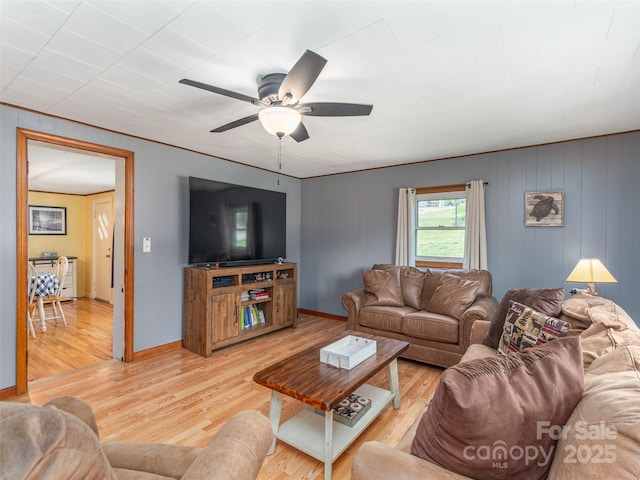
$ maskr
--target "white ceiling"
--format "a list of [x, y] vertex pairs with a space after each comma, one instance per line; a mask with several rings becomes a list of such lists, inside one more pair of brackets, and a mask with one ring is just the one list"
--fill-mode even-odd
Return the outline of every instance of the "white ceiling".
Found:
[[84, 195], [115, 190], [116, 164], [118, 158], [94, 153], [89, 153], [79, 150], [30, 140], [28, 144], [28, 159], [29, 163], [28, 176], [29, 190], [36, 191]]
[[256, 122], [222, 133], [208, 133], [212, 129], [258, 111], [254, 105], [177, 83], [184, 77], [256, 97], [257, 75], [288, 71], [307, 48], [327, 58], [328, 63], [303, 101], [332, 101], [374, 104], [370, 117], [303, 118], [311, 138], [299, 144], [287, 137], [282, 141], [282, 172], [303, 178], [640, 129], [640, 1], [437, 2], [433, 1], [148, 1], [20, 1], [0, 0], [0, 81], [2, 102], [276, 171], [278, 142]]

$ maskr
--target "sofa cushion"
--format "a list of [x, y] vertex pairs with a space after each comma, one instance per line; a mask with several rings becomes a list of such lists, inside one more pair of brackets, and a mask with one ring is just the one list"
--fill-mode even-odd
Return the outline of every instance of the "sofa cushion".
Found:
[[[588, 300], [588, 305], [580, 315], [582, 323], [591, 325], [580, 334], [583, 350], [583, 359], [585, 371], [589, 371], [591, 365], [596, 359], [622, 347], [632, 345], [640, 345], [640, 330], [622, 308], [610, 300], [594, 297]], [[584, 298], [576, 303], [584, 303]], [[575, 310], [571, 313], [575, 315], [579, 313]]]
[[640, 442], [640, 344], [620, 348], [594, 361], [589, 372], [585, 376], [585, 386], [583, 395], [567, 422], [557, 445], [555, 457], [550, 472], [550, 478], [562, 479], [599, 478], [637, 480], [639, 472]]
[[636, 326], [634, 321], [622, 308], [609, 299], [603, 297], [590, 295], [585, 293], [578, 293], [565, 300], [562, 304], [562, 316], [568, 317], [573, 328], [583, 331], [591, 326], [594, 321], [601, 323], [605, 323], [609, 326], [614, 328], [622, 326]]
[[360, 309], [359, 320], [359, 325], [386, 331], [401, 333], [404, 317], [407, 315], [415, 312], [415, 310], [409, 307], [368, 306]]
[[524, 289], [512, 289], [506, 292], [501, 301], [491, 321], [491, 324], [483, 343], [497, 350], [503, 330], [504, 324], [509, 307], [511, 301], [516, 301], [530, 307], [542, 314], [557, 318], [561, 311], [561, 307], [564, 296], [564, 288], [548, 289], [540, 289], [526, 288]]
[[402, 333], [412, 337], [430, 340], [447, 343], [457, 344], [459, 340], [459, 321], [449, 316], [423, 311], [418, 311], [405, 315], [402, 325]]
[[422, 416], [411, 449], [412, 453], [454, 472], [478, 479], [546, 478], [557, 439], [539, 433], [539, 421], [551, 425], [564, 425], [579, 400], [583, 390], [582, 356], [579, 337], [568, 337], [517, 353], [469, 361], [449, 368], [444, 372], [428, 409]]
[[469, 345], [460, 361], [460, 363], [474, 360], [479, 359], [491, 357], [496, 355], [496, 350], [481, 343], [477, 343]]
[[593, 362], [603, 356], [620, 348], [632, 345], [640, 345], [640, 331], [636, 328], [627, 328], [617, 329], [597, 324], [594, 324], [586, 330], [580, 337], [583, 349], [583, 363], [585, 371], [589, 371]]
[[541, 314], [533, 309], [518, 302], [511, 301], [504, 326], [503, 332], [498, 349], [498, 353], [505, 354], [516, 352], [560, 338], [567, 336], [569, 330], [570, 324], [561, 320]]
[[366, 305], [404, 306], [404, 302], [402, 296], [399, 280], [399, 276], [384, 270], [378, 269], [364, 270], [362, 274], [366, 299]]
[[470, 280], [466, 280], [458, 276], [448, 273], [443, 273], [440, 279], [438, 286], [432, 296], [429, 303], [429, 311], [431, 312], [449, 316], [459, 320], [462, 314], [474, 301], [480, 285], [478, 281]]

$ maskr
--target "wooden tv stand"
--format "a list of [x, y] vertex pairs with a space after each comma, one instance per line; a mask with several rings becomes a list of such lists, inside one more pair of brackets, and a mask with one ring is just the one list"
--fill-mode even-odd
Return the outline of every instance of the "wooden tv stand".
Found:
[[[184, 339], [184, 348], [208, 358], [214, 350], [290, 326], [297, 327], [297, 263], [283, 263], [233, 267], [185, 267], [184, 272], [184, 310], [183, 317]], [[254, 293], [249, 298], [249, 292]]]

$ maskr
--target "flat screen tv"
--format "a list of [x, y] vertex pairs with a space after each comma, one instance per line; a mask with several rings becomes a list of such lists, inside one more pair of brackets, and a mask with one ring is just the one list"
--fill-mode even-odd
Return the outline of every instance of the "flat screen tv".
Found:
[[189, 177], [189, 201], [190, 211], [188, 264], [210, 264], [224, 266], [270, 263], [286, 256], [286, 193], [273, 191], [193, 177]]

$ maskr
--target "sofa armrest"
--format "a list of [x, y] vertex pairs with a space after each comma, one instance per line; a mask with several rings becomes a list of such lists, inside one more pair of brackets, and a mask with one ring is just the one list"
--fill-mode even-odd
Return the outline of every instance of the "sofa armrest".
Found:
[[478, 320], [487, 321], [491, 321], [498, 308], [498, 303], [496, 299], [492, 297], [482, 297], [476, 300], [462, 315], [460, 319], [460, 324], [463, 347], [465, 351], [471, 343], [471, 332], [474, 322]]
[[178, 478], [185, 480], [254, 480], [272, 443], [273, 438], [271, 424], [265, 416], [255, 410], [248, 410], [237, 414], [227, 421], [204, 448], [196, 448], [187, 446], [152, 443], [115, 441], [111, 442], [103, 442], [102, 447], [113, 469], [144, 472], [170, 478]]
[[52, 406], [67, 413], [71, 414], [83, 421], [96, 435], [99, 439], [99, 434], [96, 419], [93, 411], [90, 405], [79, 398], [74, 396], [62, 396], [53, 399], [46, 403], [45, 406]]
[[358, 322], [358, 317], [360, 309], [365, 305], [366, 298], [364, 288], [343, 294], [342, 299], [342, 305], [348, 313], [347, 326], [347, 330], [357, 330]]
[[407, 480], [411, 479], [422, 480], [426, 479], [433, 480], [470, 480], [469, 478], [449, 471], [440, 466], [408, 453], [401, 451], [379, 442], [371, 441], [364, 443], [359, 449], [354, 457], [351, 470], [351, 480], [367, 480], [378, 478], [401, 480]]
[[273, 442], [273, 432], [269, 420], [259, 412], [254, 410], [239, 412], [223, 425], [216, 435], [200, 453], [183, 476], [181, 480], [255, 480], [266, 455]]
[[471, 329], [470, 340], [470, 344], [478, 344], [482, 343], [489, 329], [491, 322], [488, 320], [476, 320], [472, 325]]

